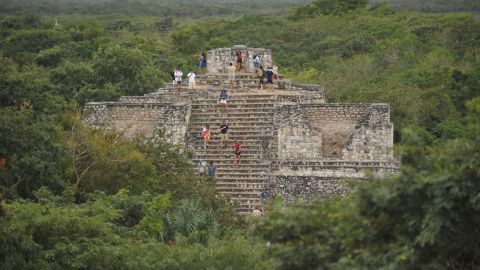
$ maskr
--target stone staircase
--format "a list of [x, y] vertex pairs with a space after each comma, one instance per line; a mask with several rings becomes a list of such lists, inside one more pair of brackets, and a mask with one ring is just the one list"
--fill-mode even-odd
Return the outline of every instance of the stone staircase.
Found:
[[[227, 113], [221, 113], [217, 97], [208, 97], [192, 100], [192, 108], [187, 133], [187, 146], [193, 153], [193, 161], [197, 166], [201, 158], [208, 162], [214, 161], [217, 166], [217, 185], [220, 192], [230, 197], [231, 201], [237, 204], [237, 208], [240, 213], [249, 213], [257, 206], [261, 207], [260, 194], [261, 190], [268, 185], [268, 176], [270, 171], [269, 162], [264, 160], [263, 146], [265, 141], [273, 140], [273, 130], [272, 126], [273, 112], [276, 100], [275, 95], [262, 93], [252, 94], [243, 94], [245, 89], [238, 89], [230, 92]], [[219, 126], [224, 122], [229, 125], [229, 143], [221, 149], [220, 145], [220, 135]], [[203, 140], [200, 136], [200, 132], [206, 124], [210, 124], [211, 134], [211, 143], [205, 151], [203, 148]], [[236, 164], [233, 146], [235, 139], [242, 144], [242, 151], [240, 163]], [[210, 89], [214, 94], [218, 93], [220, 89]]]

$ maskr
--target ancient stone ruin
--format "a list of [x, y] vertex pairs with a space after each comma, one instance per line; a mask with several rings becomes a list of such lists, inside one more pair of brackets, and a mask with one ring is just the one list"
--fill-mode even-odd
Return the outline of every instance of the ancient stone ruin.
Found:
[[[261, 206], [260, 193], [264, 188], [269, 188], [271, 193], [281, 196], [288, 202], [296, 198], [310, 200], [318, 196], [344, 194], [350, 190], [342, 179], [347, 178], [364, 181], [367, 173], [382, 175], [398, 172], [399, 164], [393, 157], [393, 126], [390, 120], [389, 104], [327, 104], [322, 88], [317, 85], [296, 84], [282, 78], [275, 80], [271, 90], [260, 90], [258, 78], [254, 72], [252, 56], [260, 53], [263, 66], [272, 65], [272, 53], [267, 49], [236, 46], [231, 48], [214, 49], [207, 52], [208, 74], [198, 77], [197, 89], [188, 91], [185, 84], [179, 93], [172, 89], [172, 84], [166, 84], [155, 92], [141, 96], [125, 96], [114, 102], [92, 102], [85, 105], [85, 122], [92, 127], [112, 129], [128, 138], [141, 135], [153, 136], [163, 129], [167, 141], [180, 145], [187, 151], [193, 152], [192, 167], [198, 168], [199, 160], [215, 161], [217, 165], [217, 185], [219, 190], [237, 203], [239, 212], [247, 213], [257, 206]], [[225, 67], [231, 62], [235, 63], [235, 53], [238, 49], [242, 51], [246, 72], [236, 74], [235, 90], [229, 90], [228, 113], [221, 113], [218, 96], [221, 90], [229, 87]], [[230, 126], [228, 147], [220, 148], [219, 126], [224, 121]], [[200, 131], [208, 123], [212, 130], [212, 144], [204, 151]], [[233, 145], [234, 140], [240, 140], [243, 149], [240, 164], [235, 164]]]

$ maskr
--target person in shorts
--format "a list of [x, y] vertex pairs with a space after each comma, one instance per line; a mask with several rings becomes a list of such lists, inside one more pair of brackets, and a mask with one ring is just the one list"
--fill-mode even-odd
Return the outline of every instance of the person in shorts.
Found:
[[229, 127], [225, 122], [220, 125], [220, 137], [221, 135], [220, 147], [222, 148], [228, 144], [228, 131]]
[[179, 91], [180, 91], [182, 83], [183, 72], [182, 72], [180, 68], [176, 68], [175, 73], [174, 71], [175, 83], [175, 88]]
[[227, 113], [227, 102], [228, 96], [227, 89], [226, 91], [225, 89], [221, 91], [219, 99], [221, 108], [220, 107], [220, 112], [223, 113]]
[[190, 70], [190, 71], [187, 76], [188, 78], [188, 89], [190, 90], [194, 90], [196, 86], [196, 81], [195, 83], [196, 74], [192, 71], [194, 70]]
[[230, 64], [227, 68], [228, 74], [228, 80], [230, 89], [233, 89], [234, 87], [235, 79], [235, 75], [236, 69], [231, 62]]
[[208, 124], [203, 128], [202, 132], [201, 130], [201, 135], [203, 139], [204, 143], [204, 149], [207, 149], [207, 146], [210, 142], [210, 135], [211, 137], [210, 128]]
[[234, 149], [234, 151], [236, 159], [236, 163], [239, 164], [240, 160], [241, 150], [241, 144], [237, 141], [239, 140], [235, 140]]

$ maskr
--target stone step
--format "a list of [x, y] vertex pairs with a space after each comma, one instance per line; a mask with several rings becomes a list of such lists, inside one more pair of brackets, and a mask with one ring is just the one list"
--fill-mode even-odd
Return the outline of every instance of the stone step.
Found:
[[270, 171], [268, 165], [265, 165], [265, 167], [253, 167], [249, 166], [243, 167], [238, 167], [243, 165], [245, 164], [239, 164], [234, 169], [230, 163], [229, 166], [225, 166], [219, 167], [217, 165], [217, 176], [220, 177], [229, 177], [233, 178], [238, 177], [253, 177], [251, 176], [259, 177], [263, 177], [267, 175], [270, 175]]
[[[233, 155], [232, 155], [231, 159], [214, 159], [216, 158], [208, 159], [204, 159], [209, 162], [214, 161], [217, 166], [217, 168], [222, 167], [228, 167], [228, 166], [232, 167], [238, 165], [243, 165], [256, 166], [260, 161], [259, 159], [255, 158], [243, 158], [245, 159], [240, 158], [240, 163], [237, 164], [235, 159]], [[200, 162], [200, 159], [193, 159], [193, 162], [197, 164]]]
[[241, 171], [236, 172], [220, 171], [217, 170], [217, 181], [227, 181], [225, 182], [240, 181], [238, 182], [244, 181], [241, 179], [245, 179], [245, 182], [259, 182], [259, 183], [268, 177], [269, 177], [270, 173], [271, 172], [257, 172], [253, 173], [247, 172], [239, 172]]
[[208, 123], [211, 127], [215, 126], [219, 126], [225, 122], [229, 124], [229, 125], [234, 124], [238, 126], [256, 126], [260, 125], [265, 126], [273, 126], [273, 122], [266, 120], [260, 120], [248, 118], [247, 120], [240, 119], [234, 118], [225, 119], [222, 117], [218, 117], [215, 119], [205, 119], [199, 118], [194, 121], [190, 119], [190, 125], [199, 125], [204, 126]]
[[218, 121], [223, 122], [232, 123], [236, 124], [246, 122], [264, 122], [262, 123], [269, 122], [272, 126], [273, 117], [264, 115], [256, 115], [246, 114], [242, 116], [235, 116], [231, 114], [223, 115], [213, 115], [215, 114], [207, 115], [209, 114], [200, 115], [192, 115], [190, 121], [192, 123], [205, 123], [210, 124], [211, 122], [218, 123]]
[[206, 112], [199, 111], [193, 112], [191, 115], [191, 119], [201, 119], [207, 117], [210, 119], [226, 118], [233, 119], [249, 119], [253, 117], [263, 119], [268, 119], [273, 120], [273, 111], [247, 111], [249, 110], [241, 111], [229, 111], [227, 107], [227, 111], [221, 113], [213, 111], [204, 111]]
[[[224, 108], [219, 105], [214, 106], [216, 107], [210, 108], [205, 108], [191, 109], [191, 113], [192, 115], [201, 114], [205, 114], [205, 113], [218, 115], [220, 113], [225, 114], [238, 114], [240, 115], [249, 113], [260, 114], [273, 114], [274, 111], [273, 108], [233, 108], [228, 106], [228, 105]], [[225, 110], [227, 112], [222, 112]]]
[[236, 105], [228, 104], [227, 102], [226, 106], [221, 106], [221, 104], [219, 103], [214, 103], [216, 104], [212, 104], [212, 106], [208, 107], [205, 106], [200, 108], [192, 108], [191, 111], [193, 113], [217, 112], [218, 112], [225, 107], [228, 111], [233, 112], [239, 112], [237, 113], [247, 112], [270, 113], [274, 113], [274, 107], [263, 107], [264, 104], [260, 103], [259, 104], [258, 106], [244, 107], [240, 104], [234, 104]]
[[[238, 140], [242, 145], [242, 142], [247, 141], [251, 141], [256, 140], [260, 142], [261, 142], [265, 139], [269, 139], [273, 135], [269, 134], [235, 134], [231, 133], [233, 134], [229, 134], [229, 140], [232, 141]], [[216, 142], [220, 143], [220, 135], [216, 133], [211, 133], [211, 142], [215, 143]], [[197, 138], [202, 141], [201, 143], [203, 146], [203, 140], [199, 134], [200, 130], [198, 132], [194, 131], [192, 132], [196, 132], [194, 138]]]
[[[270, 129], [274, 128], [272, 123], [264, 122], [250, 122], [234, 124], [227, 122], [227, 123], [231, 129], [244, 130], [255, 130], [262, 129], [262, 130], [266, 129]], [[220, 124], [224, 124], [222, 120], [218, 120], [215, 122], [200, 122], [202, 123], [194, 122], [193, 124], [191, 121], [188, 130], [190, 132], [199, 130], [198, 131], [200, 132], [205, 126], [205, 124], [209, 124], [211, 128], [219, 128]]]
[[[199, 153], [193, 155], [193, 161], [200, 160], [200, 159], [211, 160], [218, 160], [222, 159], [229, 160], [235, 157], [233, 148], [232, 147], [231, 151], [228, 151], [221, 153], [216, 152], [216, 153], [209, 152], [205, 154]], [[254, 153], [242, 149], [241, 157], [243, 160], [252, 159], [258, 160], [261, 155], [261, 151]]]
[[245, 175], [247, 174], [240, 176], [227, 175], [217, 176], [217, 183], [221, 183], [225, 184], [234, 185], [244, 184], [251, 185], [260, 185], [267, 184], [268, 179], [268, 175], [259, 176], [253, 175]]
[[221, 191], [225, 191], [240, 192], [244, 190], [252, 192], [258, 192], [258, 194], [259, 196], [264, 187], [264, 185], [259, 185], [261, 184], [254, 185], [250, 184], [242, 185], [239, 184], [235, 186], [231, 185], [217, 184], [216, 187]]
[[[245, 145], [256, 145], [260, 146], [263, 141], [262, 139], [257, 138], [255, 139], [245, 139], [240, 142], [242, 146]], [[211, 142], [210, 144], [215, 146], [215, 145], [219, 146], [220, 145], [220, 141], [219, 137], [217, 138], [212, 138]], [[201, 144], [203, 147], [203, 139], [200, 137], [196, 137], [194, 138], [198, 138], [193, 141], [193, 143], [197, 144]], [[229, 141], [232, 141], [232, 139], [230, 135], [229, 137]], [[192, 146], [194, 146], [193, 144]]]
[[262, 181], [254, 181], [256, 180], [248, 181], [217, 181], [217, 186], [220, 186], [224, 188], [234, 189], [237, 188], [243, 188], [254, 189], [256, 190], [265, 188], [267, 186], [267, 180], [265, 179]]
[[[240, 159], [240, 163], [237, 164], [235, 157], [232, 155], [230, 159], [224, 158], [217, 158], [203, 159], [204, 160], [208, 162], [213, 161], [216, 163], [217, 167], [233, 166], [238, 165], [253, 165], [251, 166], [258, 164], [259, 161], [260, 163], [260, 159], [256, 158], [248, 158]], [[196, 158], [192, 161], [197, 164], [198, 164], [202, 159], [198, 159]]]
[[[235, 140], [229, 137], [233, 136], [237, 137], [258, 135], [272, 136], [274, 131], [273, 127], [257, 126], [259, 127], [251, 126], [253, 127], [236, 128], [232, 128], [232, 132], [228, 131], [229, 142], [233, 143]], [[186, 135], [192, 138], [202, 139], [201, 132], [206, 125], [200, 125], [191, 129], [187, 130]], [[212, 141], [220, 143], [221, 139], [220, 134], [222, 132], [210, 129], [211, 139]], [[259, 138], [255, 140], [260, 140]]]
[[[228, 95], [228, 99], [227, 100], [228, 102], [240, 104], [245, 103], [254, 104], [258, 103], [273, 104], [277, 101], [277, 97], [274, 95], [269, 94], [265, 95], [238, 95], [232, 94], [234, 95]], [[197, 98], [193, 100], [192, 101], [192, 105], [199, 105], [216, 103], [219, 99], [219, 96], [215, 95], [207, 98]]]
[[[240, 176], [244, 175], [244, 176], [248, 175], [252, 176], [253, 175], [266, 175], [270, 174], [270, 170], [268, 168], [260, 167], [255, 167], [256, 164], [225, 164], [221, 163], [223, 164], [216, 164], [217, 166], [217, 172], [219, 177], [227, 176], [232, 177]], [[235, 167], [235, 165], [247, 165], [247, 167], [243, 167], [241, 168]]]
[[[263, 108], [267, 109], [269, 108], [273, 110], [275, 107], [275, 103], [263, 103], [259, 102], [255, 103], [244, 102], [246, 103], [236, 102], [230, 102], [233, 100], [228, 100], [227, 104], [229, 108], [235, 109], [240, 108], [238, 109], [257, 108]], [[215, 103], [211, 103], [207, 102], [205, 103], [200, 103], [192, 104], [192, 109], [207, 109], [216, 108], [220, 107], [221, 104], [217, 102]]]
[[[245, 129], [233, 128], [229, 129], [228, 136], [244, 136], [259, 135], [263, 135], [267, 134], [269, 135], [273, 132], [273, 128], [269, 129], [248, 129], [250, 128]], [[211, 137], [213, 136], [218, 137], [218, 138], [220, 142], [220, 137], [221, 133], [219, 129], [214, 129], [210, 128]], [[198, 137], [202, 137], [200, 135], [201, 128], [197, 128], [197, 129], [186, 131], [196, 132], [198, 133]]]
[[[230, 143], [225, 147], [221, 147], [219, 143], [217, 144], [211, 144], [208, 146], [207, 153], [229, 153], [232, 151], [233, 147], [231, 140]], [[242, 153], [260, 153], [262, 148], [255, 144], [249, 145], [242, 144]], [[199, 149], [200, 152], [203, 152], [203, 149]]]
[[231, 198], [240, 198], [244, 199], [247, 198], [256, 199], [261, 200], [260, 195], [261, 190], [256, 191], [248, 190], [240, 191], [242, 192], [236, 191], [232, 191], [224, 190], [220, 189], [223, 195], [224, 194], [228, 195]]

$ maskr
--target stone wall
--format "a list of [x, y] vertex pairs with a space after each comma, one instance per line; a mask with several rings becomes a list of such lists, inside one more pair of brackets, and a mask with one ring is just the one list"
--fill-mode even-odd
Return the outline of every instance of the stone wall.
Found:
[[393, 160], [393, 154], [391, 150], [393, 146], [393, 126], [390, 122], [389, 113], [389, 106], [385, 104], [285, 104], [277, 106], [274, 115], [274, 123], [277, 140], [278, 154], [277, 158], [281, 160], [326, 158], [348, 160]]
[[337, 196], [345, 196], [351, 189], [348, 185], [339, 178], [325, 177], [298, 176], [284, 175], [277, 175], [273, 177], [272, 176], [270, 184], [272, 194], [279, 196], [287, 203], [291, 203], [296, 199], [300, 199], [309, 202], [320, 197]]
[[227, 66], [231, 63], [236, 64], [236, 59], [235, 54], [238, 50], [242, 53], [243, 59], [243, 65], [245, 69], [245, 72], [253, 72], [255, 71], [253, 63], [253, 56], [259, 53], [261, 64], [266, 67], [273, 65], [272, 64], [272, 54], [270, 49], [258, 48], [249, 48], [244, 45], [236, 45], [230, 48], [221, 48], [207, 51], [207, 69], [208, 73], [227, 73]]
[[145, 136], [149, 137], [157, 135], [162, 129], [167, 142], [184, 145], [185, 141], [185, 137], [190, 111], [190, 105], [184, 104], [154, 103], [137, 103], [115, 102], [96, 102], [87, 104], [84, 109], [84, 120], [87, 125], [94, 128], [101, 128], [112, 129], [127, 138], [131, 138], [139, 136]]
[[397, 162], [387, 161], [366, 162], [358, 161], [353, 162], [340, 160], [331, 161], [323, 160], [311, 161], [299, 160], [297, 161], [276, 161], [272, 162], [271, 169], [272, 173], [269, 179], [269, 186], [273, 194], [280, 195], [288, 204], [297, 198], [307, 201], [311, 201], [316, 198], [329, 196], [346, 195], [351, 189], [346, 179], [355, 179], [355, 181], [366, 181], [367, 171], [380, 178], [386, 175], [397, 173], [399, 165]]

